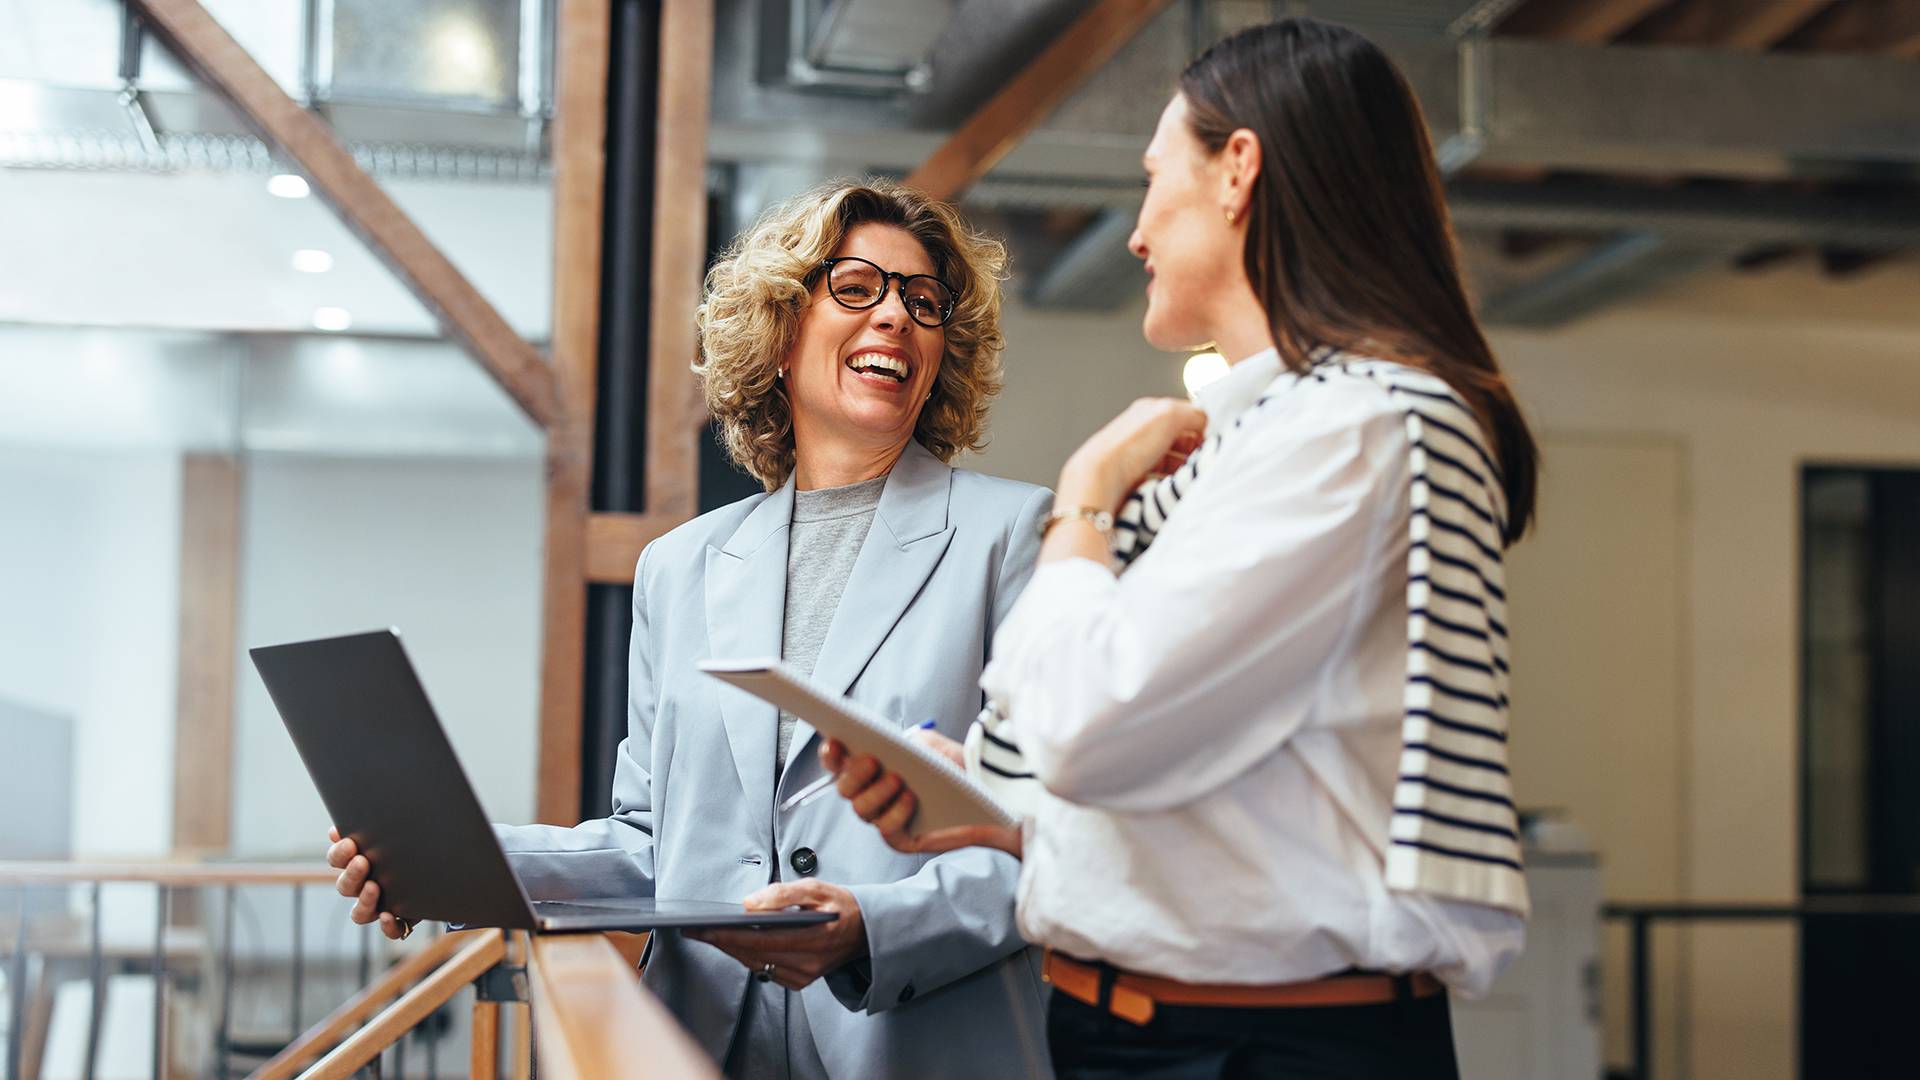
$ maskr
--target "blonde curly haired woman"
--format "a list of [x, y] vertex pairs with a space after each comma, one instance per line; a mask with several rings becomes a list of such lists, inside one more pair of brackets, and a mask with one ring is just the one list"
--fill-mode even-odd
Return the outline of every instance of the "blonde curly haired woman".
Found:
[[[1044, 1072], [1040, 981], [1013, 922], [1018, 862], [1004, 852], [972, 849], [931, 856], [897, 853], [838, 799], [818, 799], [779, 813], [781, 800], [822, 773], [810, 727], [696, 670], [708, 658], [776, 654], [824, 684], [912, 726], [928, 718], [958, 736], [983, 706], [979, 680], [993, 632], [1032, 573], [1048, 491], [951, 467], [953, 457], [984, 442], [989, 402], [1000, 387], [1002, 245], [970, 232], [952, 209], [889, 181], [829, 183], [777, 207], [739, 239], [710, 272], [699, 316], [706, 397], [731, 457], [768, 489], [683, 525], [649, 545], [637, 564], [630, 659], [630, 725], [614, 776], [612, 813], [574, 827], [500, 827], [500, 840], [533, 897], [628, 895], [742, 901], [753, 910], [798, 906], [835, 911], [836, 921], [799, 930], [656, 933], [644, 979], [732, 1077], [1016, 1076]], [[329, 851], [356, 919], [402, 934], [350, 840]]]

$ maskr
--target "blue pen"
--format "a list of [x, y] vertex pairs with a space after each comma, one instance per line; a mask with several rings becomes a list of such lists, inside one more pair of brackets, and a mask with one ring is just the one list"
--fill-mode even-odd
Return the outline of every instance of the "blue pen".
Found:
[[[786, 813], [806, 803], [826, 789], [837, 780], [837, 775], [829, 773], [804, 787], [782, 802], [778, 808], [777, 813]], [[936, 719], [928, 718], [908, 730], [933, 730], [936, 726]]]

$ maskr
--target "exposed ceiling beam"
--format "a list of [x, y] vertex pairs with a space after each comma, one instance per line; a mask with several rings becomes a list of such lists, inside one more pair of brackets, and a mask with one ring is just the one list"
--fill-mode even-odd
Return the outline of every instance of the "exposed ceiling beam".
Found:
[[134, 11], [178, 59], [227, 99], [266, 140], [281, 149], [309, 178], [318, 192], [440, 321], [451, 337], [461, 344], [537, 424], [547, 428], [560, 418], [559, 393], [552, 369], [364, 170], [321, 120], [293, 100], [196, 0], [128, 0]]
[[1849, 0], [1828, 8], [1785, 42], [1786, 47], [1799, 50], [1838, 52], [1873, 52], [1920, 59], [1920, 4], [1912, 0]]
[[950, 200], [989, 170], [1070, 95], [1085, 79], [1106, 64], [1129, 39], [1167, 7], [1170, 0], [1104, 0], [1071, 25], [910, 174], [905, 182], [937, 199]]
[[1766, 49], [1778, 44], [1834, 4], [1836, 0], [1680, 0], [1645, 19], [1631, 34], [1632, 41], [1661, 44]]
[[1498, 33], [1594, 44], [1602, 44], [1610, 41], [1672, 0], [1532, 0], [1512, 12], [1499, 24]]

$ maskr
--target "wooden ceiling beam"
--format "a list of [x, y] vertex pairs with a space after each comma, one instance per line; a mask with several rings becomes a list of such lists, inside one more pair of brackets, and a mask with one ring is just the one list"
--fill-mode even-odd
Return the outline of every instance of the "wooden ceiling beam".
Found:
[[1920, 59], [1920, 3], [1913, 0], [1847, 0], [1830, 7], [1809, 22], [1784, 43], [1787, 48], [1817, 52], [1872, 52]]
[[905, 183], [939, 200], [951, 200], [985, 174], [1091, 75], [1107, 63], [1124, 45], [1168, 6], [1170, 0], [1104, 0], [1077, 20], [1013, 78], [905, 179]]
[[1549, 38], [1562, 41], [1602, 44], [1612, 41], [1673, 0], [1530, 0], [1514, 10], [1499, 24], [1497, 31], [1503, 35]]
[[363, 169], [322, 120], [293, 100], [196, 0], [129, 0], [133, 11], [162, 42], [205, 83], [219, 92], [262, 137], [297, 164], [340, 217], [385, 263], [503, 389], [544, 430], [560, 419], [559, 393], [552, 369]]
[[1638, 43], [1768, 50], [1784, 40], [1834, 4], [1835, 0], [1768, 0], [1762, 4], [1751, 0], [1682, 0], [1652, 14], [1633, 30], [1631, 40]]

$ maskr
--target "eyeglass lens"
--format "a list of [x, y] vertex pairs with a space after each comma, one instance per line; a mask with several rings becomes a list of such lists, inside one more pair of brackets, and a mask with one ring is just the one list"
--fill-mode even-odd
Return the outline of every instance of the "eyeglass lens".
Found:
[[[849, 257], [835, 261], [830, 269], [828, 283], [831, 294], [843, 305], [855, 309], [870, 308], [883, 299], [889, 276], [877, 266], [864, 260]], [[915, 275], [905, 278], [901, 285], [903, 302], [911, 317], [919, 324], [930, 327], [942, 325], [954, 305], [951, 291], [937, 279], [926, 275]]]

